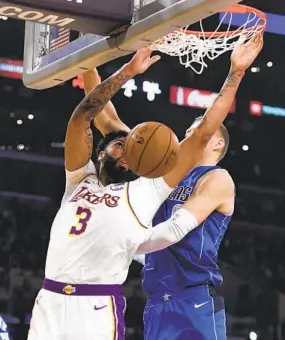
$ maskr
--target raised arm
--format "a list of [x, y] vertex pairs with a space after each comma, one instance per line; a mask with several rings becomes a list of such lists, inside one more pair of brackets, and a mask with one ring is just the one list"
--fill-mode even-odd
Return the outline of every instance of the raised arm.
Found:
[[[101, 133], [104, 136], [113, 131], [117, 131], [122, 130], [129, 132], [130, 128], [121, 121], [114, 106], [110, 100], [104, 108], [94, 119], [94, 125]], [[95, 87], [101, 83], [101, 80], [99, 75], [97, 69], [92, 69], [94, 70], [90, 70], [83, 74], [83, 81], [84, 85], [85, 95], [89, 94]]]
[[231, 57], [231, 65], [230, 72], [218, 96], [212, 106], [205, 113], [198, 127], [193, 132], [193, 133], [181, 142], [177, 163], [173, 170], [163, 177], [169, 186], [174, 187], [179, 183], [195, 164], [197, 159], [201, 156], [204, 148], [213, 135], [223, 122], [227, 115], [233, 102], [242, 79], [247, 69], [254, 61], [260, 52], [263, 46], [263, 38], [262, 33], [253, 37], [251, 40], [244, 44], [242, 40], [237, 43]]
[[141, 254], [145, 254], [163, 249], [172, 245], [180, 241], [190, 232], [203, 222], [212, 212], [216, 210], [221, 212], [225, 215], [230, 215], [233, 213], [234, 205], [235, 187], [232, 179], [226, 170], [218, 169], [208, 173], [199, 180], [192, 194], [179, 210], [168, 220], [146, 231], [146, 237], [139, 247], [136, 254], [135, 260], [141, 263]]
[[65, 166], [67, 170], [74, 171], [86, 165], [92, 156], [93, 146], [93, 136], [90, 128], [90, 124], [97, 115], [102, 111], [113, 96], [127, 81], [137, 75], [137, 74], [145, 72], [150, 66], [160, 59], [158, 56], [150, 57], [151, 51], [145, 48], [138, 51], [129, 63], [125, 64], [121, 69], [96, 87], [83, 99], [74, 111], [68, 123], [65, 144]]

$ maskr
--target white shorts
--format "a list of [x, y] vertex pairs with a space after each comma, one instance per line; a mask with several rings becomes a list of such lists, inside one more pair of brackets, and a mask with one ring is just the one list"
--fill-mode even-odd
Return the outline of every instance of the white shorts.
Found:
[[38, 293], [32, 313], [32, 318], [28, 336], [28, 340], [76, 340], [80, 339], [89, 340], [123, 340], [125, 331], [124, 314], [126, 305], [124, 296], [87, 296], [63, 295], [43, 289]]

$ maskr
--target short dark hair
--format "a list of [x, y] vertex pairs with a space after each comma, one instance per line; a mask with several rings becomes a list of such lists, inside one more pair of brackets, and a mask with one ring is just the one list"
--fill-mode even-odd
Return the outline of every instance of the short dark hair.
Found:
[[99, 141], [96, 148], [96, 157], [98, 160], [98, 157], [101, 151], [104, 151], [109, 144], [110, 142], [121, 137], [126, 137], [128, 134], [129, 133], [123, 130], [119, 130], [119, 131], [109, 133], [99, 140]]
[[218, 161], [222, 160], [226, 154], [228, 150], [230, 139], [228, 130], [224, 124], [223, 123], [220, 127], [219, 131], [224, 141], [224, 146], [220, 153], [220, 155], [218, 159]]
[[[224, 141], [224, 146], [221, 151], [219, 156], [218, 161], [220, 161], [223, 159], [227, 152], [229, 145], [230, 139], [228, 130], [224, 124], [222, 124], [219, 129], [220, 134]], [[203, 119], [203, 116], [200, 116], [195, 119], [194, 123]]]

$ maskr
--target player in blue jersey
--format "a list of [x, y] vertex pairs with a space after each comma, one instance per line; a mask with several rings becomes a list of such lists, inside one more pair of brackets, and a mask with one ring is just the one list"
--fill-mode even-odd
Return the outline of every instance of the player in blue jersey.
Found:
[[[194, 221], [200, 224], [198, 228], [193, 229], [181, 242], [168, 248], [146, 256], [146, 265], [143, 271], [143, 286], [148, 296], [148, 300], [144, 315], [146, 340], [226, 340], [224, 304], [223, 299], [216, 296], [215, 289], [222, 281], [217, 264], [217, 255], [218, 249], [233, 212], [234, 204], [234, 184], [228, 172], [215, 165], [223, 158], [227, 150], [229, 140], [226, 128], [222, 125], [208, 143], [203, 155], [196, 160], [196, 166], [177, 187], [167, 200], [161, 207], [154, 220], [154, 225], [170, 219], [173, 212], [181, 208], [180, 220], [175, 221], [178, 225], [184, 218], [184, 226]], [[262, 35], [258, 35], [245, 44], [241, 42], [237, 44], [231, 58], [232, 63], [230, 73], [218, 97], [210, 109], [211, 113], [216, 112], [217, 116], [229, 111], [240, 83], [246, 70], [253, 62], [261, 50], [263, 45]], [[119, 119], [110, 102], [109, 107], [96, 118], [95, 124], [104, 135], [112, 130], [130, 130]], [[186, 136], [194, 132], [199, 133], [200, 125], [205, 123], [207, 113], [202, 120], [198, 119], [187, 131]]]
[[[142, 272], [142, 282], [144, 290], [148, 297], [144, 315], [144, 332], [145, 340], [226, 340], [226, 325], [224, 301], [222, 297], [217, 296], [215, 288], [221, 284], [223, 280], [217, 264], [218, 250], [233, 213], [234, 209], [235, 187], [232, 179], [228, 172], [217, 165], [227, 152], [229, 141], [229, 136], [226, 128], [223, 124], [209, 142], [201, 158], [197, 159], [196, 167], [185, 177], [159, 209], [153, 221], [153, 227], [169, 219], [177, 209], [185, 210], [198, 221], [199, 227], [192, 230], [182, 241], [163, 250], [145, 255], [145, 265]], [[238, 64], [238, 71], [244, 73], [254, 60], [263, 46], [262, 37], [257, 37], [246, 45], [251, 47], [248, 51], [244, 50], [243, 61], [235, 59], [240, 55], [240, 46], [233, 52], [231, 70], [236, 69]], [[234, 93], [227, 93], [228, 79], [219, 96], [225, 96], [232, 102], [234, 98]], [[186, 132], [186, 137], [199, 127], [201, 120], [199, 117]]]
[[[155, 339], [160, 340], [164, 339], [179, 340], [193, 339], [198, 340], [226, 340], [226, 333], [224, 303], [223, 298], [216, 295], [215, 288], [221, 284], [222, 280], [217, 263], [218, 250], [234, 210], [234, 199], [235, 193], [234, 184], [228, 172], [216, 165], [224, 156], [228, 147], [229, 139], [227, 129], [223, 125], [211, 139], [204, 151], [203, 157], [178, 186], [160, 208], [153, 221], [154, 226], [169, 219], [175, 211], [182, 206], [195, 217], [200, 225], [186, 236], [182, 241], [163, 250], [146, 255], [146, 263], [143, 269], [142, 280], [144, 290], [148, 297], [144, 315], [145, 339], [150, 340]], [[187, 134], [197, 127], [199, 119], [192, 125]]]

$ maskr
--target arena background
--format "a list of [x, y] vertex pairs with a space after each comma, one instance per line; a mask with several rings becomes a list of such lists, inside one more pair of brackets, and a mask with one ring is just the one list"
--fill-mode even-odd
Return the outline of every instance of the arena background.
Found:
[[[285, 238], [285, 142], [285, 3], [279, 0], [254, 0], [245, 2], [271, 14], [279, 14], [272, 18], [271, 32], [266, 32], [264, 50], [244, 79], [226, 123], [231, 136], [229, 152], [222, 165], [230, 172], [236, 183], [237, 191], [236, 210], [220, 252], [221, 267], [225, 279], [221, 291], [226, 300], [229, 340], [278, 340], [285, 339], [285, 260], [284, 252]], [[36, 91], [25, 88], [21, 80], [24, 33], [24, 22], [2, 17], [0, 21], [0, 243], [0, 312], [9, 324], [14, 340], [26, 339], [29, 321], [35, 295], [42, 284], [49, 231], [64, 189], [63, 144], [67, 122], [74, 108], [83, 97], [82, 82], [79, 77], [54, 88], [42, 91]], [[203, 113], [221, 87], [229, 68], [229, 53], [209, 65], [203, 75], [197, 76], [191, 70], [181, 67], [177, 59], [163, 56], [161, 61], [147, 72], [126, 85], [113, 99], [121, 119], [131, 126], [150, 120], [160, 121], [168, 125], [182, 138], [185, 130], [195, 117]], [[140, 265], [133, 262], [124, 292], [128, 298], [127, 321], [127, 339], [137, 340], [142, 339], [142, 315], [145, 299], [140, 287]], [[129, 57], [113, 61], [99, 68], [103, 80], [120, 67]], [[219, 21], [217, 15], [213, 20]]]

